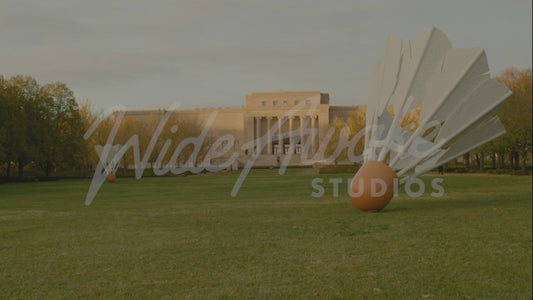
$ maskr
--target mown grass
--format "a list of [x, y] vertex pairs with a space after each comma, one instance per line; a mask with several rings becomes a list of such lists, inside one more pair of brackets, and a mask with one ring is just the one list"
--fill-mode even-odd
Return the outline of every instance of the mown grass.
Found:
[[[290, 169], [288, 175], [280, 176], [272, 170], [256, 170], [249, 175], [237, 197], [232, 198], [229, 193], [238, 176], [237, 172], [217, 175], [134, 179], [120, 177], [115, 184], [105, 184], [90, 207], [83, 205], [90, 180], [65, 180], [57, 182], [0, 185], [0, 298], [40, 299], [61, 298], [206, 299], [210, 298], [327, 299], [343, 298], [348, 299], [410, 299], [425, 298], [470, 299], [528, 299], [532, 292], [532, 177], [477, 175], [448, 175], [444, 177], [445, 196], [433, 199], [429, 194], [432, 176], [424, 177], [428, 191], [421, 197], [412, 199], [401, 193], [383, 212], [371, 214], [357, 211], [344, 192], [351, 174], [305, 175]], [[325, 196], [312, 198], [311, 180], [318, 176], [324, 178]], [[333, 197], [329, 178], [344, 178], [340, 197]]]

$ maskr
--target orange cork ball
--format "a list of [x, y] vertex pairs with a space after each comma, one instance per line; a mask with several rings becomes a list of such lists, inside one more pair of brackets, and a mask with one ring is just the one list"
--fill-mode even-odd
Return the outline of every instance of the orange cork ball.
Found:
[[114, 183], [116, 179], [116, 175], [114, 174], [109, 174], [107, 177], [107, 181], [111, 183]]
[[398, 177], [394, 170], [382, 162], [374, 161], [368, 161], [361, 167], [354, 177], [350, 185], [349, 193], [352, 202], [359, 210], [367, 212], [376, 212], [381, 210], [386, 207], [394, 195], [394, 191], [398, 184]]

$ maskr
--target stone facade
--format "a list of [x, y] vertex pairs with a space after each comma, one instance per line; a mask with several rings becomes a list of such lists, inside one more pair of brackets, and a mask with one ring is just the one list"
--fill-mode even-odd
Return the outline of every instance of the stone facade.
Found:
[[[246, 96], [246, 105], [241, 108], [178, 110], [174, 112], [179, 118], [188, 118], [196, 120], [203, 128], [211, 115], [216, 115], [208, 133], [215, 139], [228, 134], [235, 138], [234, 149], [239, 155], [236, 163], [241, 166], [250, 155], [259, 152], [255, 165], [275, 165], [291, 153], [290, 164], [301, 164], [301, 151], [307, 151], [309, 157], [318, 150], [323, 139], [335, 118], [349, 119], [351, 113], [356, 113], [362, 106], [330, 106], [329, 94], [318, 91], [281, 91], [283, 92], [255, 93]], [[159, 120], [166, 111], [158, 110], [156, 111], [126, 111], [126, 118], [144, 119], [150, 116]]]

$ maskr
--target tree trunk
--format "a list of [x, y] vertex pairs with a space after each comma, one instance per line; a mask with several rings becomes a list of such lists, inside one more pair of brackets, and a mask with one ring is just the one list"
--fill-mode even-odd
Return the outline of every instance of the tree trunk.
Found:
[[480, 171], [482, 172], [486, 171], [484, 170], [485, 158], [485, 153], [482, 151], [480, 155], [479, 164], [480, 162]]
[[469, 152], [464, 155], [464, 159], [466, 171], [469, 171], [470, 167], [470, 154]]
[[513, 151], [510, 151], [509, 155], [510, 165], [510, 169], [513, 170], [514, 168], [514, 155]]
[[498, 161], [499, 161], [498, 165], [498, 169], [504, 169], [505, 167], [505, 160], [504, 162], [505, 158], [504, 153], [500, 152], [498, 154]]
[[6, 172], [6, 176], [9, 178], [11, 175], [11, 161], [8, 161], [7, 166]]
[[515, 159], [514, 157], [515, 165], [515, 170], [521, 169], [520, 168], [520, 163], [519, 154], [517, 150], [515, 153], [514, 151]]
[[490, 156], [491, 156], [492, 164], [492, 168], [495, 169], [497, 168], [496, 155], [493, 151]]
[[521, 168], [521, 172], [524, 176], [527, 172], [526, 171], [526, 163], [528, 151], [526, 149], [522, 149], [522, 154], [521, 152], [522, 159]]
[[475, 153], [474, 156], [476, 164], [478, 169], [481, 170], [480, 155], [477, 153]]
[[18, 176], [21, 177], [23, 176], [24, 166], [26, 165], [24, 161], [22, 160], [18, 160]]
[[43, 163], [45, 164], [40, 165], [42, 170], [45, 172], [45, 176], [48, 177], [49, 177], [49, 174], [50, 176], [52, 169], [53, 171], [53, 167], [52, 164], [48, 163]]

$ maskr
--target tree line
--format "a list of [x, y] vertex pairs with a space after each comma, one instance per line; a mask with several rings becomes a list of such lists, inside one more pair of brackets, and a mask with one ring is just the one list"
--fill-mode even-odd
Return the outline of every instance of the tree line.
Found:
[[[138, 142], [140, 153], [140, 161], [144, 156], [146, 151], [163, 116], [163, 112], [151, 114], [147, 117], [138, 118], [130, 116], [126, 113], [122, 112], [115, 112], [108, 116], [103, 117], [101, 112], [96, 113], [89, 109], [83, 109], [85, 117], [88, 121], [87, 123], [91, 124], [98, 118], [103, 118], [95, 131], [90, 135], [86, 143], [89, 149], [93, 149], [90, 154], [86, 162], [87, 166], [94, 166], [98, 163], [99, 157], [96, 151], [94, 150], [97, 145], [105, 145], [112, 130], [113, 126], [119, 122], [120, 126], [112, 143], [114, 145], [126, 145], [135, 135]], [[170, 161], [176, 147], [184, 140], [189, 137], [196, 137], [200, 135], [202, 130], [200, 122], [195, 118], [184, 118], [175, 113], [171, 113], [164, 125], [159, 136], [155, 142], [153, 150], [147, 159], [148, 165], [151, 169], [161, 154], [161, 160], [163, 165]], [[188, 162], [195, 147], [191, 144], [187, 144], [179, 153], [174, 161], [179, 165], [183, 165]], [[192, 163], [195, 165], [203, 160], [213, 139], [209, 134], [204, 142], [201, 146], [198, 154]], [[134, 151], [130, 148], [124, 155], [118, 167], [123, 169], [127, 169], [135, 163]], [[166, 147], [167, 151], [163, 151]]]
[[[18, 75], [7, 79], [0, 75], [0, 177], [23, 177], [27, 169], [34, 173], [38, 170], [48, 176], [58, 169], [92, 170], [100, 160], [94, 146], [106, 144], [108, 135], [120, 114], [116, 112], [104, 118], [97, 129], [87, 140], [83, 139], [84, 134], [91, 124], [101, 117], [102, 111], [96, 111], [86, 102], [80, 104], [66, 84], [59, 82], [41, 85], [32, 77]], [[466, 170], [476, 167], [483, 172], [487, 163], [494, 169], [519, 169], [525, 173], [531, 160], [532, 142], [532, 68], [520, 70], [509, 68], [496, 77], [514, 93], [499, 109], [498, 114], [506, 129], [506, 134], [464, 155], [463, 162]], [[188, 137], [197, 137], [200, 133], [200, 124], [195, 119], [183, 119], [173, 114], [168, 121], [148, 161], [155, 162], [166, 140], [172, 140], [171, 149]], [[129, 118], [127, 114], [121, 121], [114, 144], [124, 144], [134, 135], [138, 135], [141, 157], [147, 148], [160, 119], [153, 115], [146, 119]], [[335, 119], [332, 125], [336, 129], [325, 152], [331, 154], [337, 146], [342, 131], [351, 138], [365, 127], [365, 111], [364, 107], [347, 120]], [[421, 109], [417, 107], [402, 119], [402, 127], [416, 129]], [[178, 164], [185, 164], [193, 150], [193, 145], [183, 148], [177, 160]], [[134, 162], [133, 151], [127, 151], [120, 165], [125, 168]], [[202, 160], [213, 137], [208, 137], [195, 162]], [[356, 155], [363, 153], [364, 137], [355, 148]], [[337, 157], [339, 161], [346, 160], [347, 154], [346, 149]], [[163, 162], [169, 161], [172, 151], [165, 154]]]
[[[80, 103], [66, 84], [59, 82], [41, 85], [32, 77], [19, 75], [6, 79], [0, 75], [0, 177], [23, 178], [28, 170], [33, 175], [41, 173], [49, 177], [55, 170], [66, 170], [91, 171], [98, 163], [100, 158], [95, 148], [98, 145], [105, 145], [112, 129], [116, 122], [120, 124], [113, 144], [124, 145], [134, 135], [138, 140], [142, 157], [158, 125], [161, 116], [152, 115], [147, 118], [137, 119], [115, 112], [107, 116], [103, 116], [103, 111], [95, 109], [86, 101]], [[196, 119], [180, 118], [173, 113], [168, 120], [148, 160], [150, 166], [156, 161], [165, 141], [172, 140], [174, 146], [186, 138], [200, 135], [201, 128]], [[186, 145], [175, 161], [184, 164], [189, 158], [194, 149], [193, 145]], [[119, 164], [123, 169], [134, 163], [133, 151], [129, 150]], [[203, 160], [212, 137], [208, 136], [193, 164]], [[99, 119], [101, 119], [97, 129], [85, 140], [84, 135], [88, 128]], [[168, 161], [173, 152], [168, 150], [162, 161]]]

